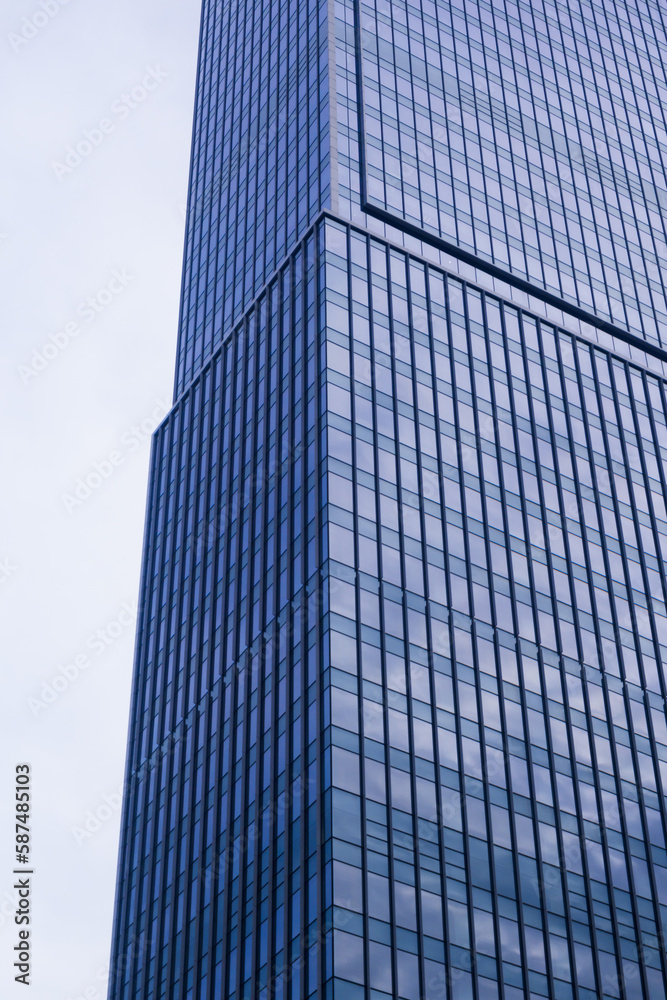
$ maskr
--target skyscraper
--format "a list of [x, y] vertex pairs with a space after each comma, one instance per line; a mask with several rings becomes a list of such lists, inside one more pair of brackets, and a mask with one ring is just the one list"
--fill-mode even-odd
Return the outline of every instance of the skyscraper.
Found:
[[153, 443], [109, 1000], [665, 1000], [667, 904], [667, 680], [667, 300], [667, 15], [655, 0], [409, 0], [205, 0], [203, 14], [174, 406]]

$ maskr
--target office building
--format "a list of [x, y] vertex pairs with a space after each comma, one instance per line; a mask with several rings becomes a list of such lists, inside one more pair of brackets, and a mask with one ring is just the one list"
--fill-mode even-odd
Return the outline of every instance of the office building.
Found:
[[203, 14], [174, 406], [153, 443], [109, 1000], [665, 1000], [667, 903], [666, 809], [667, 477], [667, 12], [653, 0], [329, 0], [255, 0], [246, 4], [205, 0]]

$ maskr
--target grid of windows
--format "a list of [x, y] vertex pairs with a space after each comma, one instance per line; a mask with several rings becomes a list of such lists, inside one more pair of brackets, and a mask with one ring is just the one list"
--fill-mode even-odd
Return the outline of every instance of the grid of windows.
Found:
[[665, 477], [667, 473], [667, 386], [665, 382], [360, 232], [330, 223], [326, 242], [328, 483], [330, 563], [334, 901], [346, 923], [333, 939], [336, 998], [438, 998], [664, 999], [667, 874], [664, 785], [667, 778], [664, 664], [667, 660]]
[[144, 598], [137, 650], [110, 997], [114, 1000], [313, 996], [324, 975], [325, 906], [324, 881], [327, 836], [321, 716], [325, 637], [322, 632], [322, 493], [317, 235], [311, 233], [225, 344], [181, 398], [155, 437], [143, 586]]
[[319, 211], [330, 200], [328, 67], [327, 6], [325, 0], [260, 0], [246, 5], [233, 0], [204, 0], [200, 51], [176, 381], [177, 397], [249, 305]]
[[116, 924], [114, 1000], [171, 995], [208, 997], [392, 998], [608, 1000], [664, 997], [667, 862], [664, 797], [667, 763], [663, 665], [667, 658], [666, 553], [667, 387], [663, 381], [360, 231], [327, 221], [324, 234], [310, 237], [175, 407], [156, 437], [146, 556], [144, 613], [140, 628]]
[[667, 247], [667, 124], [664, 108], [667, 97], [667, 36], [663, 9], [649, 0], [603, 3], [581, 0], [573, 3], [470, 0], [360, 1], [357, 15], [360, 19], [367, 194], [369, 205], [378, 205], [547, 288], [654, 341], [667, 321], [664, 260]]
[[[667, 353], [662, 349], [665, 174], [665, 24], [653, 0], [493, 3], [476, 0], [204, 0], [175, 404], [154, 440], [115, 917], [110, 1000], [667, 1000], [667, 679]], [[330, 162], [329, 120], [337, 138]], [[513, 274], [498, 278], [489, 261]]]

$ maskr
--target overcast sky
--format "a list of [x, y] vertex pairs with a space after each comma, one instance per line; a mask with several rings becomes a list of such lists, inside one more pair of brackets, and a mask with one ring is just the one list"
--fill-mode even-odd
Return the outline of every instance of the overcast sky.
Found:
[[[0, 583], [2, 688], [0, 706], [0, 996], [36, 1000], [102, 1000], [106, 991], [120, 815], [118, 805], [123, 778], [150, 436], [167, 411], [172, 394], [200, 8], [200, 0], [5, 0], [0, 9], [1, 156], [0, 161], [1, 444]], [[13, 826], [14, 766], [27, 760], [33, 768], [33, 987], [14, 984]]]

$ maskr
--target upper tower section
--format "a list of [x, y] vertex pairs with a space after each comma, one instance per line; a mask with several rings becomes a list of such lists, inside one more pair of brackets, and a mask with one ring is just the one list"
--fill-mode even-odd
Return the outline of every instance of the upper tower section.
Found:
[[611, 334], [661, 351], [667, 347], [667, 16], [652, 0], [280, 0], [204, 0], [176, 385], [177, 396], [215, 349], [322, 209], [328, 208], [443, 265], [473, 277], [505, 295], [508, 286], [546, 303], [548, 319], [564, 322], [560, 309]]
[[340, 210], [377, 230], [379, 222], [392, 227], [391, 238], [419, 239], [493, 274], [510, 273], [516, 285], [526, 282], [652, 343], [667, 347], [667, 42], [665, 5], [649, 0], [363, 0], [336, 0], [336, 40], [346, 58], [337, 58]]
[[256, 295], [320, 210], [330, 204], [328, 10], [327, 0], [204, 0], [195, 114], [175, 392], [177, 397]]

